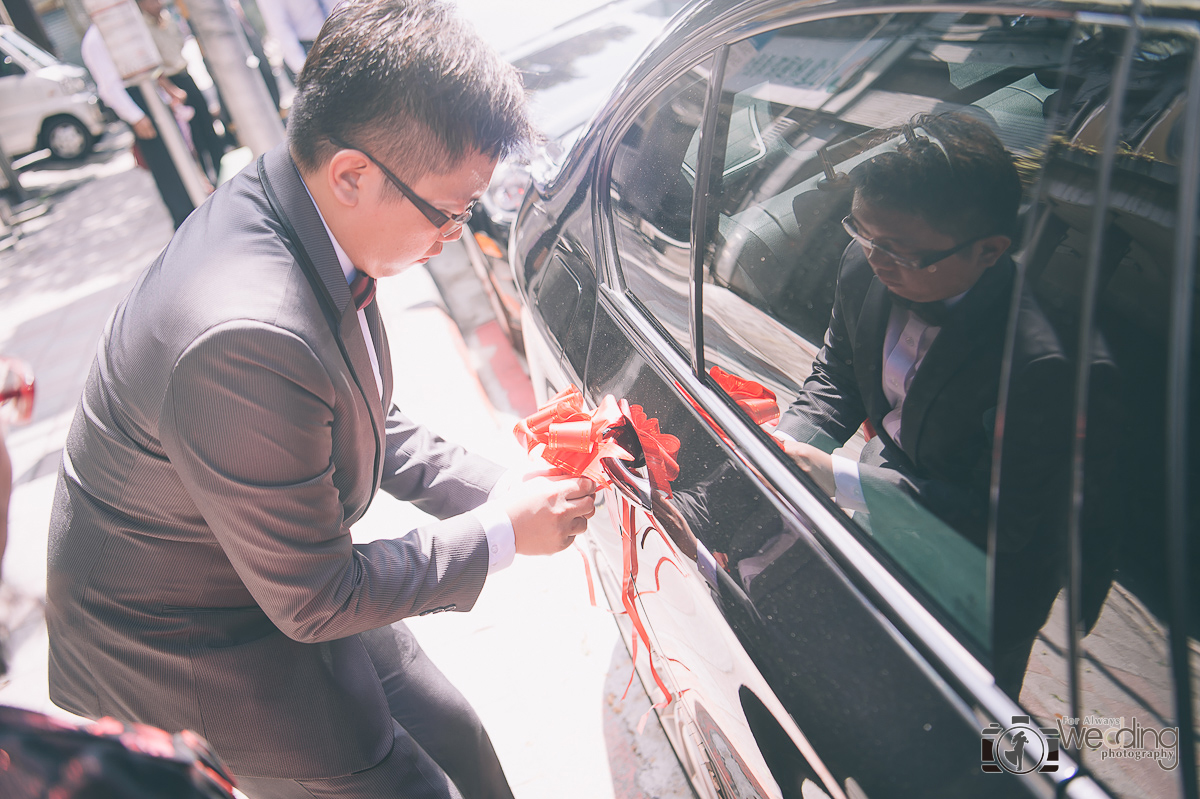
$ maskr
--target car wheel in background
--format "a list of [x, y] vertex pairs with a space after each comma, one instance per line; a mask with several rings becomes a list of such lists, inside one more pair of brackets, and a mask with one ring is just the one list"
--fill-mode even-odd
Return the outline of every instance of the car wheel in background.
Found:
[[43, 145], [50, 150], [53, 157], [62, 160], [76, 160], [90, 152], [93, 144], [93, 137], [81, 121], [71, 116], [58, 116], [51, 118], [44, 123], [42, 137]]

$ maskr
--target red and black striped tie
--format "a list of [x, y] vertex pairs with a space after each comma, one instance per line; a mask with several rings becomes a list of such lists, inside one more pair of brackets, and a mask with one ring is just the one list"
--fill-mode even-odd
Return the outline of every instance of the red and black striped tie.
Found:
[[376, 288], [376, 280], [359, 271], [349, 286], [357, 309], [361, 311], [374, 299]]

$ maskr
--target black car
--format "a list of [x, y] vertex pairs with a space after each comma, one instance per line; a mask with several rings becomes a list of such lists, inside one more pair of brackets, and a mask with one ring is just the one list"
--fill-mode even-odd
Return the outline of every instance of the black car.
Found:
[[[526, 350], [540, 400], [575, 384], [593, 409], [612, 394], [642, 433], [622, 440], [630, 457], [603, 461], [612, 484], [587, 536], [596, 569], [663, 724], [700, 797], [1196, 797], [1197, 555], [1198, 439], [1193, 412], [1200, 376], [1194, 306], [1200, 157], [1200, 31], [1195, 4], [831, 2], [696, 2], [679, 14], [588, 125], [561, 165], [533, 181], [512, 231], [510, 259], [524, 302]], [[918, 155], [933, 167], [908, 187], [913, 207], [889, 206], [874, 193], [884, 166]], [[950, 278], [978, 265], [961, 292], [925, 301], [913, 287]], [[961, 199], [932, 219], [921, 204], [952, 183]], [[986, 167], [1012, 181], [971, 184]]]
[[500, 324], [518, 351], [521, 347], [520, 299], [508, 261], [508, 236], [531, 179], [555, 171], [587, 123], [618, 82], [675, 13], [685, 5], [687, 0], [613, 0], [551, 29], [504, 54], [520, 72], [529, 95], [532, 118], [545, 140], [533, 153], [519, 153], [500, 162], [476, 210], [462, 243]]

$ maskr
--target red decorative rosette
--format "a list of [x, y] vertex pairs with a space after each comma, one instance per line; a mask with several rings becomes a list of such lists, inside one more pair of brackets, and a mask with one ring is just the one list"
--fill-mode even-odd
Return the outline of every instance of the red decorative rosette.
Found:
[[608, 480], [599, 464], [600, 458], [613, 457], [629, 460], [633, 457], [605, 434], [622, 422], [623, 415], [615, 400], [607, 395], [597, 409], [591, 412], [584, 410], [582, 393], [573, 385], [562, 391], [531, 415], [517, 424], [513, 433], [529, 453], [573, 475], [587, 477], [602, 485], [608, 485]]
[[[588, 477], [606, 487], [610, 482], [599, 463], [602, 458], [611, 457], [626, 461], [638, 460], [614, 440], [619, 437], [631, 448], [630, 433], [636, 439], [644, 459], [652, 490], [671, 497], [670, 483], [679, 476], [680, 470], [676, 457], [680, 449], [680, 439], [661, 431], [658, 419], [648, 417], [641, 406], [606, 396], [595, 411], [584, 410], [582, 393], [574, 386], [569, 386], [516, 426], [513, 433], [531, 455], [539, 457], [573, 475]], [[619, 497], [619, 518], [615, 519], [621, 532], [623, 549], [622, 610], [616, 612], [628, 615], [633, 627], [632, 657], [636, 665], [639, 644], [645, 647], [651, 676], [664, 697], [652, 709], [664, 708], [675, 699], [655, 667], [648, 631], [642, 620], [636, 603], [638, 567], [637, 518], [635, 507], [624, 497]], [[651, 514], [647, 515], [650, 525], [643, 531], [642, 538], [656, 529], [674, 555], [676, 549]], [[668, 563], [686, 576], [678, 564], [668, 557], [662, 557], [654, 568], [655, 590], [660, 587], [660, 568]], [[595, 607], [595, 593], [586, 556], [582, 550], [590, 600]], [[637, 727], [640, 733], [649, 715], [648, 710]]]
[[759, 383], [726, 372], [714, 365], [708, 372], [716, 383], [759, 425], [778, 421], [780, 415], [775, 394]]
[[677, 437], [661, 432], [657, 418], [648, 418], [640, 405], [630, 405], [622, 399], [620, 408], [634, 428], [643, 451], [652, 488], [663, 492], [669, 497], [673, 496], [671, 490], [670, 483], [678, 477], [680, 471], [676, 458], [681, 445]]

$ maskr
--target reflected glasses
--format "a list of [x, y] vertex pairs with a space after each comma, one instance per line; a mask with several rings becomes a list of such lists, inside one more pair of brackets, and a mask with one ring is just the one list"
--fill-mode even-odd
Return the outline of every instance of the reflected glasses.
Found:
[[422, 198], [411, 188], [397, 177], [383, 164], [364, 149], [346, 143], [334, 137], [328, 137], [333, 144], [344, 149], [354, 150], [361, 153], [377, 167], [385, 176], [438, 230], [440, 236], [446, 237], [454, 233], [471, 219], [476, 201], [472, 201], [462, 213], [450, 215], [440, 210]]
[[842, 226], [852, 239], [862, 246], [866, 252], [868, 258], [877, 253], [882, 254], [899, 266], [909, 269], [918, 270], [923, 270], [962, 251], [987, 236], [985, 235], [977, 236], [967, 240], [949, 249], [914, 257], [897, 254], [863, 235], [857, 226], [856, 221], [851, 214], [842, 220]]

